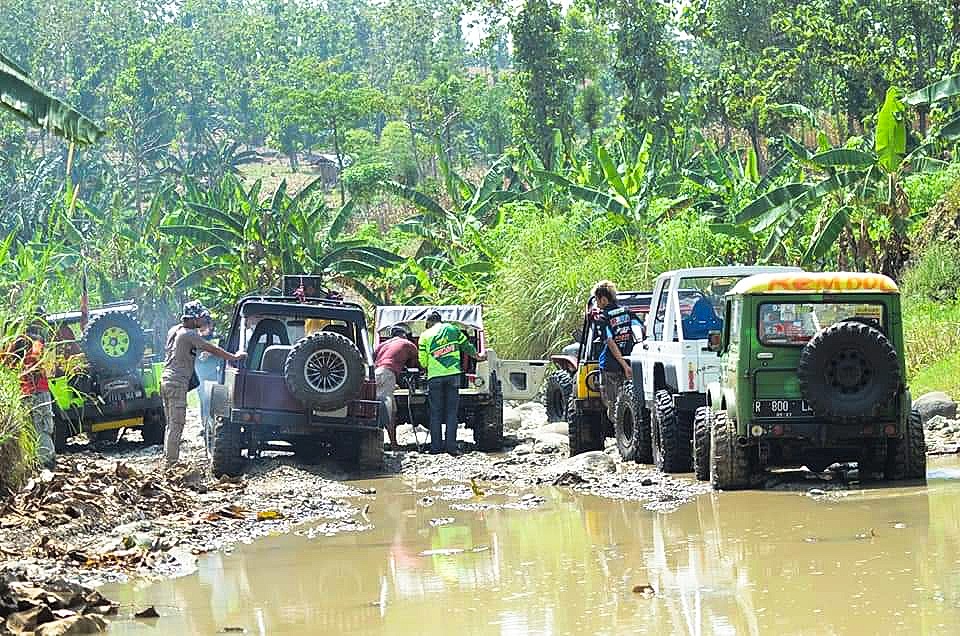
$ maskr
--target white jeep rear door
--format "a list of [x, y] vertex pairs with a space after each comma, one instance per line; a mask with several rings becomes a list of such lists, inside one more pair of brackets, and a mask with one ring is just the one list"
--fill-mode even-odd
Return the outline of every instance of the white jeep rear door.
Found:
[[535, 399], [539, 392], [545, 377], [549, 364], [548, 360], [503, 360], [498, 358], [493, 350], [487, 350], [489, 368], [496, 369], [501, 384], [504, 400], [527, 401]]

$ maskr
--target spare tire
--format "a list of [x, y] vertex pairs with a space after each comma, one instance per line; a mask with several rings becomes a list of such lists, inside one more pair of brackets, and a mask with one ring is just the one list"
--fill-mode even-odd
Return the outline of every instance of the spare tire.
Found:
[[126, 372], [139, 366], [142, 361], [146, 345], [145, 331], [135, 317], [129, 313], [121, 311], [107, 311], [93, 317], [84, 331], [81, 344], [87, 360], [92, 369], [102, 374], [112, 375]]
[[283, 374], [290, 394], [310, 407], [327, 410], [341, 408], [349, 401], [359, 397], [364, 376], [364, 361], [361, 353], [350, 339], [332, 332], [319, 332], [303, 338], [296, 342], [285, 360]]
[[802, 395], [817, 415], [840, 422], [854, 422], [873, 416], [878, 406], [886, 404], [897, 394], [901, 381], [900, 365], [895, 348], [886, 336], [877, 328], [859, 321], [843, 321], [821, 330], [803, 349], [798, 367], [798, 377]]

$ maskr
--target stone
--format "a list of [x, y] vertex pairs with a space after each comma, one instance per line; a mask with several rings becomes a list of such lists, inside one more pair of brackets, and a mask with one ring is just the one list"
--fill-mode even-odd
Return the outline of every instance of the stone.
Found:
[[88, 615], [80, 615], [47, 623], [40, 626], [35, 632], [35, 636], [69, 636], [87, 634], [101, 633], [106, 631], [107, 625], [106, 621], [101, 617], [95, 614]]
[[612, 473], [616, 471], [616, 462], [602, 451], [589, 451], [563, 460], [543, 470], [541, 475], [551, 482], [566, 473], [576, 476], [583, 480], [587, 480], [587, 473]]
[[923, 395], [913, 401], [913, 407], [919, 411], [922, 421], [925, 423], [936, 415], [940, 415], [948, 419], [955, 419], [957, 414], [957, 403], [947, 394], [943, 392], [932, 392]]
[[550, 434], [561, 435], [568, 438], [568, 423], [560, 421], [562, 422], [555, 422], [546, 424], [535, 429], [534, 434]]
[[31, 609], [14, 613], [7, 617], [5, 627], [6, 630], [13, 633], [22, 633], [35, 631], [39, 625], [53, 620], [54, 616], [49, 608], [45, 604]]
[[533, 451], [532, 444], [524, 443], [518, 445], [513, 449], [513, 453], [517, 455], [530, 455]]
[[503, 427], [505, 431], [516, 431], [522, 426], [522, 418], [518, 410], [505, 406], [503, 408]]
[[926, 430], [933, 431], [950, 431], [954, 429], [956, 425], [956, 422], [941, 415], [935, 415], [925, 422], [925, 426]]

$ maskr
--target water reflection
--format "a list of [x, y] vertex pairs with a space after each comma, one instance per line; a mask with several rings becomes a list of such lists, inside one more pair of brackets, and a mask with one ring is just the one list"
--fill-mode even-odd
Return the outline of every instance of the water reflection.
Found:
[[[652, 513], [633, 503], [578, 497], [566, 491], [546, 491], [547, 505], [533, 512], [513, 510], [459, 511], [440, 501], [427, 508], [416, 503], [425, 493], [399, 481], [381, 481], [369, 514], [376, 527], [369, 532], [311, 539], [295, 536], [268, 538], [229, 555], [212, 555], [202, 561], [198, 575], [137, 590], [130, 588], [104, 590], [126, 602], [157, 605], [163, 615], [154, 629], [132, 623], [115, 625], [115, 633], [214, 633], [224, 627], [242, 627], [253, 634], [531, 634], [685, 633], [689, 634], [902, 633], [956, 633], [960, 626], [960, 482], [936, 477], [941, 469], [957, 475], [957, 462], [933, 465], [928, 488], [879, 488], [851, 492], [842, 498], [811, 498], [795, 491], [709, 494], [671, 514]], [[657, 592], [652, 598], [633, 593], [633, 586], [650, 583]], [[431, 526], [431, 519], [454, 517], [452, 523]], [[489, 499], [497, 504], [512, 499], [504, 496]]]

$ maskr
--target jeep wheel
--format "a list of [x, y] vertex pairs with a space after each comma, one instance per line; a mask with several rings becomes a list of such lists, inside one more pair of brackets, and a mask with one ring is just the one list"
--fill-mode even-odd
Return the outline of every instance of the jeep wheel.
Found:
[[902, 439], [888, 439], [887, 463], [885, 471], [885, 477], [890, 480], [901, 480], [905, 479], [926, 481], [926, 446], [922, 421], [918, 410], [912, 409], [910, 415], [907, 428]]
[[632, 382], [625, 382], [622, 386], [616, 402], [614, 429], [615, 438], [621, 457], [624, 461], [634, 461], [638, 463], [649, 464], [653, 462], [649, 421], [643, 416], [644, 410], [634, 390]]
[[60, 415], [55, 406], [54, 413], [54, 428], [53, 435], [54, 449], [57, 454], [63, 453], [66, 449], [68, 438], [74, 434], [71, 422], [66, 418]]
[[361, 351], [347, 338], [334, 332], [320, 332], [300, 339], [293, 347], [284, 363], [284, 376], [288, 389], [293, 396], [309, 406], [323, 410], [340, 408], [360, 394], [364, 373], [364, 363]]
[[503, 400], [501, 384], [498, 380], [491, 383], [493, 391], [490, 403], [475, 413], [473, 430], [475, 443], [478, 450], [485, 451], [498, 451], [503, 449]]
[[144, 421], [141, 427], [141, 433], [145, 444], [150, 445], [163, 445], [166, 425], [165, 416], [162, 408], [148, 410], [144, 414]]
[[589, 451], [604, 450], [603, 420], [600, 414], [587, 414], [582, 411], [574, 395], [572, 393], [567, 406], [568, 437], [571, 457]]
[[696, 478], [701, 481], [710, 481], [711, 430], [713, 422], [713, 413], [710, 407], [704, 406], [697, 409], [694, 419], [693, 432], [693, 467]]
[[573, 379], [568, 371], [558, 370], [547, 377], [544, 401], [549, 422], [564, 421], [568, 402], [573, 390]]
[[242, 473], [243, 467], [241, 452], [241, 433], [239, 425], [230, 421], [230, 405], [226, 404], [223, 412], [216, 415], [212, 436], [211, 461], [211, 467], [214, 477], [220, 477], [221, 475], [236, 476]]
[[872, 416], [877, 405], [887, 404], [895, 395], [900, 385], [900, 364], [894, 346], [881, 331], [863, 322], [851, 320], [837, 323], [820, 331], [802, 350], [797, 372], [802, 394], [817, 415], [841, 422], [854, 422]]
[[108, 311], [93, 317], [84, 331], [81, 342], [82, 349], [91, 368], [102, 374], [115, 375], [138, 367], [142, 361], [146, 345], [146, 337], [142, 327], [135, 317], [128, 313], [119, 311]]
[[662, 389], [656, 392], [654, 409], [652, 415], [652, 447], [654, 463], [659, 470], [665, 473], [677, 473], [688, 472], [691, 467], [691, 455], [692, 423], [688, 421], [686, 417], [678, 417], [671, 394], [666, 390]]
[[357, 454], [357, 465], [360, 469], [367, 470], [381, 470], [384, 466], [384, 442], [383, 431], [379, 429], [375, 431], [366, 431], [359, 434]]
[[710, 480], [714, 488], [722, 490], [731, 490], [748, 488], [751, 473], [748, 448], [738, 444], [735, 423], [727, 418], [726, 413], [721, 411], [713, 413], [710, 444], [711, 448]]

